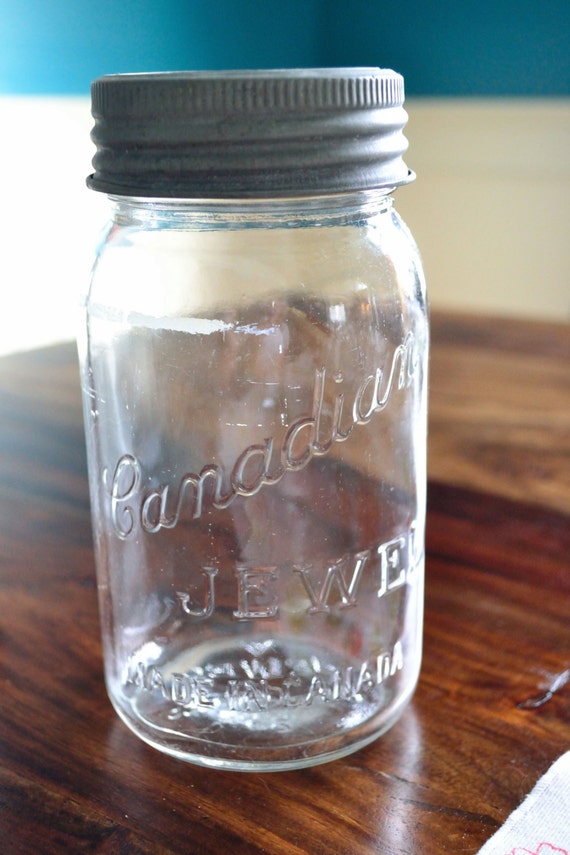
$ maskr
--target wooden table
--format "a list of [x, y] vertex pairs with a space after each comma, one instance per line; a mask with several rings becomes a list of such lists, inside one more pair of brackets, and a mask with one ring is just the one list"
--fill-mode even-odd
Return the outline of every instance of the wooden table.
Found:
[[0, 851], [5, 855], [34, 853], [321, 853], [403, 855], [475, 854], [570, 742], [570, 681], [549, 692], [558, 677], [570, 668], [570, 327], [436, 314], [433, 319], [433, 353], [431, 367], [430, 468], [425, 650], [422, 676], [414, 700], [394, 728], [382, 739], [344, 760], [302, 771], [260, 775], [211, 771], [172, 760], [139, 742], [113, 714], [103, 684], [78, 378], [74, 346], [66, 345], [0, 359]]

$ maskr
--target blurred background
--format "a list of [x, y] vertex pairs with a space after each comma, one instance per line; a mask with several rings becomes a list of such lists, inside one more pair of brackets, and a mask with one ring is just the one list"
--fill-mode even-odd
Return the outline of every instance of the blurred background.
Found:
[[103, 74], [136, 71], [358, 65], [390, 66], [405, 75], [409, 116], [407, 164], [417, 173], [417, 182], [397, 192], [397, 206], [415, 234], [425, 262], [432, 307], [570, 322], [570, 0], [456, 0], [383, 2], [376, 0], [128, 0], [0, 0], [0, 153], [2, 189], [0, 256], [0, 279], [3, 300], [0, 315], [0, 354], [75, 337], [79, 296], [86, 286], [97, 236], [106, 218], [105, 198], [84, 188], [92, 155], [89, 87], [92, 79]]

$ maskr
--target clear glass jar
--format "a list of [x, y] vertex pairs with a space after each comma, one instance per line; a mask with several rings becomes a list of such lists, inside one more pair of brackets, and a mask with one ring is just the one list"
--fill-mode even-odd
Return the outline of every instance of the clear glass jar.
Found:
[[426, 467], [426, 369], [428, 330], [423, 274], [414, 241], [394, 209], [389, 188], [300, 197], [233, 198], [223, 201], [113, 195], [114, 214], [100, 247], [86, 303], [86, 323], [80, 349], [107, 690], [120, 717], [145, 741], [179, 758], [227, 769], [266, 771], [306, 766], [340, 757], [373, 740], [393, 724], [414, 691], [421, 661]]

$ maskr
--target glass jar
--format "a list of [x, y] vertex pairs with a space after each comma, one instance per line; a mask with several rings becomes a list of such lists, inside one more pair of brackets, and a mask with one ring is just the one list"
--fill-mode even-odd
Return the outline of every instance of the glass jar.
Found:
[[393, 206], [391, 190], [411, 177], [401, 158], [405, 147], [402, 79], [394, 73], [370, 68], [314, 71], [125, 75], [103, 78], [93, 86], [96, 154], [90, 185], [110, 196], [114, 211], [100, 247], [85, 305], [86, 322], [80, 347], [95, 546], [107, 687], [116, 712], [141, 739], [176, 757], [216, 768], [267, 771], [307, 766], [340, 757], [370, 742], [393, 725], [414, 691], [421, 661], [426, 467], [426, 369], [428, 334], [424, 280], [415, 243]]

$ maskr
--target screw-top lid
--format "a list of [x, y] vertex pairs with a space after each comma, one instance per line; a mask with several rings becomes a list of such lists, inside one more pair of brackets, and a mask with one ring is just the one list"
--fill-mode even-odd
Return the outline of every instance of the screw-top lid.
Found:
[[91, 137], [98, 148], [93, 160], [94, 173], [86, 180], [90, 188], [110, 194], [162, 198], [258, 198], [317, 195], [401, 185], [413, 177], [401, 158], [408, 145], [402, 131], [406, 123], [403, 78], [394, 71], [372, 68], [158, 73], [103, 76], [92, 84], [92, 111], [95, 122]]

